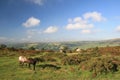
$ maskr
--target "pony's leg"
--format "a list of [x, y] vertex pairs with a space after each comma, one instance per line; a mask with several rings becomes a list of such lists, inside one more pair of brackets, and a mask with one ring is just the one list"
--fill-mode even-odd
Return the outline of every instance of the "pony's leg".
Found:
[[35, 64], [33, 64], [33, 70], [35, 70]]
[[27, 64], [26, 62], [26, 66], [27, 68]]
[[30, 62], [28, 67], [30, 68]]
[[22, 62], [22, 66], [24, 66], [24, 62]]
[[24, 63], [22, 61], [21, 63], [21, 67], [23, 67]]
[[27, 67], [27, 63], [26, 62], [24, 63], [25, 67]]
[[24, 63], [23, 62], [19, 62], [19, 66], [21, 66], [23, 68]]
[[34, 62], [33, 65], [33, 70], [35, 70], [36, 62]]
[[23, 62], [19, 62], [19, 66], [23, 66]]

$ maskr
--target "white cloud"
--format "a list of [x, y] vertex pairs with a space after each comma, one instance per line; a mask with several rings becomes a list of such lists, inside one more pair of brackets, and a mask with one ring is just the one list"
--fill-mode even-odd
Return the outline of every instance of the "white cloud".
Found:
[[86, 13], [83, 15], [84, 19], [88, 20], [89, 19], [93, 19], [91, 20], [98, 22], [107, 20], [100, 14], [102, 13], [96, 12], [89, 12], [87, 13]]
[[84, 23], [85, 22], [81, 17], [77, 17], [73, 19], [73, 22], [77, 22]]
[[88, 29], [84, 30], [83, 30], [80, 32], [84, 34], [88, 34], [92, 33], [92, 31]]
[[93, 34], [101, 32], [101, 30], [99, 29], [82, 29], [81, 32], [83, 34]]
[[[89, 13], [85, 13], [82, 17], [76, 17], [72, 19], [70, 17], [68, 20], [69, 23], [65, 26], [67, 30], [79, 29], [83, 30], [84, 29], [89, 29], [94, 28], [94, 21], [97, 22], [105, 21], [105, 18], [100, 14], [102, 13], [96, 12], [87, 12]], [[91, 19], [92, 19], [92, 20], [91, 21]]]
[[43, 5], [45, 0], [26, 0], [26, 1], [36, 4], [41, 6], [42, 5]]
[[69, 24], [67, 24], [66, 29], [70, 30], [75, 29], [79, 29], [92, 28], [95, 26], [92, 24], [86, 23], [88, 22], [84, 20], [80, 17], [75, 17], [77, 18], [67, 20], [69, 21]]
[[27, 21], [22, 24], [23, 26], [27, 28], [34, 27], [38, 26], [40, 24], [40, 20], [34, 17], [30, 17]]
[[89, 28], [93, 28], [95, 26], [92, 24], [83, 24], [79, 23], [75, 23], [73, 24], [68, 24], [66, 27], [66, 29], [70, 30], [77, 29], [82, 29]]
[[58, 31], [58, 28], [55, 26], [51, 26], [47, 28], [44, 32], [45, 33], [54, 33]]
[[116, 31], [120, 32], [120, 27], [119, 25], [116, 29]]

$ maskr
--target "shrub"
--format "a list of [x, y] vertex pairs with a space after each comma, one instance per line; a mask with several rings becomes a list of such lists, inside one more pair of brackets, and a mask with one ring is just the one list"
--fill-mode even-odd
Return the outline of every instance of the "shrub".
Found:
[[87, 56], [77, 55], [73, 55], [71, 56], [67, 56], [63, 58], [61, 62], [62, 62], [63, 65], [77, 65], [84, 61], [85, 61], [89, 58]]
[[[93, 57], [95, 58], [91, 58], [88, 62], [84, 62], [81, 64], [80, 65], [81, 70], [82, 69], [86, 69], [92, 72], [93, 72], [93, 73], [98, 75], [99, 74], [104, 74], [102, 73], [106, 74], [111, 72], [115, 72], [118, 71], [118, 64], [114, 62], [112, 62], [116, 59], [109, 57]], [[84, 65], [83, 66], [83, 64], [84, 64]]]

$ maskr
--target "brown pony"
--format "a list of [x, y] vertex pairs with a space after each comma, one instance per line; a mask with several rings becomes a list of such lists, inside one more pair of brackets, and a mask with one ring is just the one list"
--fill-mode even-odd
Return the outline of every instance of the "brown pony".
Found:
[[36, 62], [37, 64], [38, 59], [34, 58], [27, 58], [24, 56], [19, 56], [19, 61], [20, 65], [22, 65], [23, 67], [24, 63], [28, 63], [29, 65], [29, 69], [30, 67], [31, 63], [33, 66], [33, 70], [35, 70]]

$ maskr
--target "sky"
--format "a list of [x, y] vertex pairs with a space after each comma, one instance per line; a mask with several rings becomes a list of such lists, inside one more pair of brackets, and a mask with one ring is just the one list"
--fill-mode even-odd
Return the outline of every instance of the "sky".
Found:
[[120, 5], [120, 0], [0, 0], [0, 42], [51, 42], [70, 41], [84, 41], [103, 40], [112, 39], [116, 38], [120, 38], [120, 9], [119, 11]]

